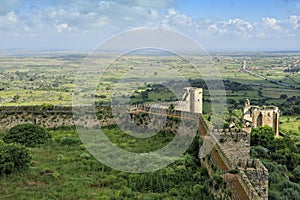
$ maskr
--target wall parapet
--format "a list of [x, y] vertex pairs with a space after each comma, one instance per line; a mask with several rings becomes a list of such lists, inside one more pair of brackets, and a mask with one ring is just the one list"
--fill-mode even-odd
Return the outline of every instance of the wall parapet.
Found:
[[[268, 178], [269, 174], [267, 169], [260, 160], [255, 159], [251, 159], [244, 162], [240, 162], [239, 165], [239, 169], [242, 170], [251, 184], [251, 185], [258, 194], [259, 198], [263, 200], [267, 200], [268, 198]], [[249, 188], [249, 184], [247, 184], [248, 186]]]
[[238, 171], [239, 172], [238, 176], [238, 180], [244, 189], [247, 194], [247, 196], [248, 196], [250, 200], [262, 200], [252, 185], [244, 170], [245, 169], [239, 168]]
[[140, 105], [136, 105], [130, 106], [130, 109], [133, 110], [139, 110], [151, 113], [165, 114], [165, 115], [181, 117], [184, 119], [185, 118], [187, 118], [195, 120], [199, 120], [199, 119], [202, 115], [199, 113], [195, 113], [173, 109], [164, 108], [157, 106], [154, 104], [148, 105], [150, 104], [142, 104]]

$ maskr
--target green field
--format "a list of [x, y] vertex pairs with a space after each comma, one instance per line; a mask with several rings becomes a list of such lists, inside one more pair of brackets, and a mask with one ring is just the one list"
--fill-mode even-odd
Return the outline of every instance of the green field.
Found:
[[[72, 99], [77, 73], [81, 65], [85, 55], [59, 55], [53, 56], [9, 57], [0, 57], [0, 105], [33, 105], [47, 103], [68, 105], [72, 104]], [[230, 88], [226, 91], [228, 99], [233, 99], [237, 101], [247, 98], [252, 99], [265, 99], [265, 104], [270, 104], [279, 99], [280, 95], [285, 94], [289, 97], [300, 95], [300, 90], [276, 84], [258, 77], [253, 76], [241, 70], [243, 65], [243, 60], [247, 60], [247, 68], [255, 73], [277, 81], [299, 87], [300, 79], [300, 73], [285, 72], [285, 69], [294, 61], [300, 59], [300, 55], [284, 53], [282, 55], [269, 53], [253, 54], [246, 54], [231, 55], [219, 53], [217, 54], [212, 53], [214, 66], [218, 69], [221, 74], [223, 79], [250, 86], [251, 89], [233, 91], [235, 88]], [[101, 78], [97, 85], [96, 94], [96, 101], [105, 103], [109, 103], [112, 95], [115, 89], [114, 95], [123, 96], [131, 95], [137, 90], [145, 90], [147, 84], [154, 84], [172, 81], [181, 80], [181, 75], [185, 80], [192, 79], [202, 79], [198, 72], [186, 61], [178, 57], [172, 56], [160, 56], [126, 55], [116, 60], [112, 64], [108, 64], [114, 55], [108, 53], [105, 57], [95, 61], [95, 65], [107, 67]], [[191, 57], [191, 60], [201, 69], [201, 73], [206, 74], [209, 76], [213, 74], [211, 65], [202, 63], [202, 60], [196, 57]], [[159, 98], [160, 94], [153, 94], [151, 98], [155, 99]], [[89, 95], [84, 91], [80, 91], [80, 96]], [[121, 79], [125, 79], [127, 81], [118, 83]], [[93, 77], [94, 73], [89, 75]]]
[[296, 133], [300, 138], [300, 117], [298, 116], [284, 116], [280, 117], [281, 124], [280, 125], [281, 130], [286, 131], [291, 131], [292, 133]]

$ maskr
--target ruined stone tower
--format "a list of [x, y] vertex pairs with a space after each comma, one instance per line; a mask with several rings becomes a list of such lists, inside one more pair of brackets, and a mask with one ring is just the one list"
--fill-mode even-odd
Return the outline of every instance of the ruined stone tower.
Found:
[[274, 106], [261, 106], [263, 107], [255, 106], [251, 106], [249, 101], [248, 98], [245, 102], [245, 104], [243, 112], [243, 121], [245, 128], [251, 131], [251, 128], [255, 128], [261, 126], [267, 126], [265, 125], [272, 127], [275, 131], [276, 136], [279, 136], [279, 131], [280, 113], [278, 107]]

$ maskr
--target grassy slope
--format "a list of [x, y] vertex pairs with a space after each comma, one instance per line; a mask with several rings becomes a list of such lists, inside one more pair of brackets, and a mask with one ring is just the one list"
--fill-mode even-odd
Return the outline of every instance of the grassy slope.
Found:
[[280, 127], [281, 129], [286, 131], [290, 131], [294, 133], [298, 134], [299, 138], [300, 136], [300, 117], [298, 116], [281, 116], [280, 119], [281, 122]]
[[[190, 178], [195, 174], [204, 169], [200, 167], [194, 168], [185, 167], [182, 165], [172, 165], [165, 170], [172, 170], [174, 178], [178, 177], [187, 176], [183, 173], [191, 173], [178, 184], [174, 186], [173, 193], [174, 197], [166, 191], [155, 193], [151, 191], [140, 191], [129, 188], [129, 180], [143, 181], [143, 175], [126, 173], [117, 171], [105, 166], [96, 160], [90, 155], [82, 144], [80, 146], [80, 141], [75, 130], [71, 129], [65, 130], [55, 130], [49, 132], [53, 137], [53, 143], [39, 148], [30, 148], [33, 160], [32, 167], [27, 171], [0, 178], [0, 199], [65, 199], [121, 199], [190, 199], [187, 197], [181, 197], [176, 193], [182, 188], [188, 187], [187, 191], [192, 191], [195, 183], [202, 184], [198, 177]], [[119, 144], [121, 140], [124, 145], [124, 133], [117, 129], [113, 128], [105, 131], [108, 137], [113, 141]], [[154, 142], [135, 143], [135, 149], [153, 149]], [[166, 142], [161, 138], [156, 138], [156, 144], [160, 145]], [[130, 139], [125, 146], [129, 149], [133, 148]], [[159, 171], [152, 174], [155, 178], [164, 173]], [[72, 141], [67, 145], [63, 145], [63, 141], [67, 141]], [[1, 137], [6, 133], [1, 133]], [[177, 168], [182, 170], [177, 172]], [[181, 166], [185, 168], [178, 168]]]

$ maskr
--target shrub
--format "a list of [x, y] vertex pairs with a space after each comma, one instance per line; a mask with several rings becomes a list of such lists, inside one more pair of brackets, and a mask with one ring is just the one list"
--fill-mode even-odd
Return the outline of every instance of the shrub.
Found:
[[4, 146], [4, 141], [0, 139], [0, 148], [3, 144]]
[[300, 166], [298, 166], [292, 171], [294, 172], [292, 172], [294, 177], [295, 177], [296, 180], [300, 182]]
[[35, 147], [45, 143], [50, 139], [50, 135], [41, 127], [37, 125], [33, 124], [20, 124], [22, 125], [18, 125], [11, 128], [8, 133], [3, 139], [6, 143], [19, 143], [29, 147]]
[[268, 151], [269, 150], [259, 145], [257, 146], [251, 147], [251, 155], [255, 157], [262, 158], [269, 158]]
[[38, 173], [42, 176], [45, 176], [51, 179], [51, 180], [55, 180], [60, 178], [62, 176], [55, 170], [53, 170], [49, 168], [45, 168], [47, 169], [44, 169]]
[[31, 157], [28, 150], [23, 146], [16, 144], [5, 144], [0, 147], [0, 175], [9, 174], [28, 168], [31, 161]]
[[270, 174], [269, 172], [269, 176], [268, 180], [269, 178], [269, 183], [272, 184], [276, 184], [280, 183], [281, 179], [280, 180], [281, 176], [280, 178], [280, 173], [271, 172]]
[[59, 137], [54, 139], [56, 140], [55, 141], [61, 145], [66, 146], [77, 146], [81, 144], [82, 144], [80, 139], [79, 138], [71, 137]]

